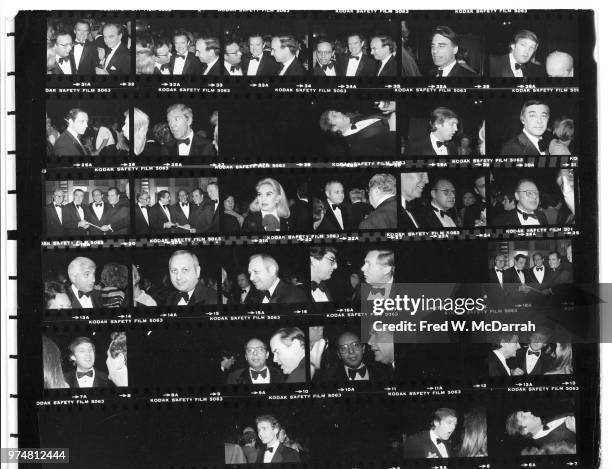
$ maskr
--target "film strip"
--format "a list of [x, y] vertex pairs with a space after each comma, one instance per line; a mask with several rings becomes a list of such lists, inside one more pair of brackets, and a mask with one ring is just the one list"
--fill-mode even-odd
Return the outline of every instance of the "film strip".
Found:
[[[20, 395], [21, 409], [39, 422], [36, 445], [70, 448], [73, 467], [157, 467], [297, 463], [322, 467], [592, 467], [597, 443], [595, 418], [597, 302], [582, 289], [596, 281], [594, 230], [596, 131], [592, 123], [595, 82], [593, 12], [582, 11], [455, 12], [438, 11], [254, 12], [43, 12], [20, 15], [19, 29], [41, 37], [47, 27], [47, 77], [26, 63], [16, 68], [30, 88], [19, 90], [19, 101], [39, 103], [18, 117], [18, 154], [45, 155], [20, 166], [19, 187], [32, 187], [24, 174], [40, 176], [40, 182], [20, 201], [20, 218], [36, 228], [20, 236], [19, 284], [21, 330], [41, 331], [22, 340], [19, 358], [39, 371]], [[400, 303], [382, 313], [375, 310], [407, 293], [415, 298], [446, 297], [456, 310], [473, 297], [483, 301], [486, 308], [460, 316], [470, 323], [499, 323], [502, 330], [441, 328], [446, 319], [440, 306], [416, 323], [425, 328], [412, 335]], [[510, 328], [517, 323], [534, 325], [532, 329]], [[81, 432], [70, 432], [79, 418]], [[390, 328], [377, 329], [383, 318]]]

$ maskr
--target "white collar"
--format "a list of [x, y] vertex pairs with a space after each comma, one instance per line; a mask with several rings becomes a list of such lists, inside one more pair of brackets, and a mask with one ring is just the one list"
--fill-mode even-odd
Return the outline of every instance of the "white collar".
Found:
[[[545, 424], [539, 432], [532, 436], [532, 439], [539, 439], [544, 437], [565, 423], [566, 417], [560, 417], [562, 418], [555, 419]], [[544, 426], [548, 427], [548, 429], [544, 431]]]
[[268, 290], [270, 294], [270, 296], [272, 296], [278, 285], [280, 281], [280, 278], [277, 278], [275, 282], [273, 284]]
[[77, 132], [70, 128], [65, 129], [80, 143], [79, 137]]
[[523, 132], [526, 137], [527, 137], [540, 153], [541, 153], [539, 148], [538, 143], [541, 139], [543, 137], [538, 137], [534, 136], [527, 132], [525, 128], [523, 128]]
[[392, 197], [396, 196], [394, 195], [396, 194], [390, 194], [381, 198], [377, 204], [374, 208], [378, 208], [381, 204]]
[[448, 75], [457, 62], [456, 60], [453, 60], [451, 63], [445, 66], [441, 69], [444, 77], [448, 76]]
[[509, 54], [510, 66], [513, 73], [514, 75], [515, 68], [515, 64], [518, 64], [511, 51]]
[[296, 58], [296, 56], [293, 56], [290, 60], [283, 64], [283, 70], [286, 70]]
[[492, 352], [499, 358], [499, 359], [501, 363], [504, 367], [509, 377], [511, 374], [509, 367], [506, 362], [506, 358], [502, 354], [500, 349], [497, 349]]
[[392, 52], [390, 55], [381, 61], [381, 66], [379, 70], [382, 70], [386, 64], [394, 55]]
[[261, 210], [262, 220], [265, 215], [271, 215], [278, 219], [280, 222], [280, 217], [277, 212], [277, 210], [271, 211], [265, 211]]

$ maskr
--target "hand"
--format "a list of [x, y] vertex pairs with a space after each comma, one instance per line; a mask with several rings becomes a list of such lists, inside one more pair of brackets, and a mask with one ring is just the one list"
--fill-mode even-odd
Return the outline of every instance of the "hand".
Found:
[[79, 221], [77, 226], [80, 228], [87, 229], [89, 227], [90, 223], [86, 221]]
[[108, 350], [106, 364], [107, 366], [109, 379], [118, 387], [128, 387], [128, 371], [124, 354], [120, 353], [113, 359], [110, 353], [110, 350]]
[[108, 75], [109, 73], [104, 69], [97, 67], [95, 70], [96, 74], [99, 75]]
[[171, 228], [175, 225], [171, 222], [165, 222], [163, 225], [164, 228]]
[[511, 375], [514, 376], [520, 376], [525, 374], [523, 370], [519, 368], [514, 368], [516, 369], [511, 370]]
[[427, 456], [425, 457], [430, 458], [438, 458], [438, 455], [434, 452], [428, 452]]
[[113, 230], [111, 229], [110, 225], [104, 225], [100, 227], [100, 230], [104, 232], [111, 231]]
[[574, 433], [576, 433], [575, 422], [575, 418], [572, 414], [572, 416], [567, 416], [565, 419], [565, 424], [568, 429]]
[[195, 228], [191, 228], [190, 230], [189, 228], [189, 232], [193, 234], [194, 233], [196, 233], [196, 229]]
[[233, 356], [228, 358], [223, 358], [221, 362], [221, 369], [224, 371], [226, 371], [233, 367], [235, 360], [235, 358]]
[[181, 228], [186, 230], [190, 230], [190, 228], [191, 228], [189, 224], [184, 224], [186, 225], [182, 225]]

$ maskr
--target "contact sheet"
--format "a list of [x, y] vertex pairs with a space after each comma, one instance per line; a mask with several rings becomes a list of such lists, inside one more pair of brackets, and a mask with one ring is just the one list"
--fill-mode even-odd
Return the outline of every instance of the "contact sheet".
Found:
[[70, 468], [149, 468], [281, 465], [348, 468], [596, 468], [599, 448], [599, 309], [597, 215], [596, 65], [591, 56], [596, 37], [592, 10], [412, 11], [143, 11], [23, 12], [15, 19], [18, 231], [8, 233], [18, 244], [17, 302], [19, 382], [19, 447], [68, 448]]

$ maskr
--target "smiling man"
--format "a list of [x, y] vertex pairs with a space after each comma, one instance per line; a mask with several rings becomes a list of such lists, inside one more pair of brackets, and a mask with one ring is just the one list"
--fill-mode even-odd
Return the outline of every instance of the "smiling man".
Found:
[[216, 149], [210, 140], [193, 131], [192, 127], [193, 121], [193, 112], [191, 108], [183, 104], [173, 104], [167, 110], [167, 121], [171, 132], [174, 139], [164, 145], [161, 150], [162, 156], [216, 156]]
[[533, 181], [526, 179], [522, 179], [517, 182], [514, 194], [514, 198], [516, 201], [516, 207], [514, 210], [505, 212], [497, 216], [493, 221], [493, 226], [520, 226], [524, 225], [537, 226], [545, 226], [549, 224], [543, 211], [539, 209], [540, 201], [540, 193], [538, 187]]
[[474, 72], [461, 63], [457, 61], [456, 56], [459, 50], [459, 36], [450, 28], [446, 26], [437, 26], [433, 31], [431, 37], [431, 56], [435, 67], [431, 72], [431, 76], [436, 78], [459, 77], [471, 77], [476, 76]]
[[70, 287], [66, 290], [73, 309], [86, 309], [102, 307], [101, 295], [99, 291], [95, 289], [95, 281], [96, 265], [91, 259], [84, 257], [77, 257], [70, 262], [67, 269], [68, 277], [70, 281]]
[[452, 109], [444, 107], [438, 107], [432, 111], [429, 117], [429, 133], [423, 137], [417, 138], [409, 143], [407, 149], [407, 154], [413, 156], [445, 156], [457, 154], [457, 148], [453, 145], [452, 140], [459, 128], [459, 117]]
[[74, 41], [73, 46], [70, 52], [70, 59], [72, 67], [76, 74], [81, 75], [94, 75], [98, 57], [97, 49], [93, 41], [89, 41], [90, 26], [87, 20], [81, 19], [76, 22], [73, 30], [74, 36]]
[[166, 305], [170, 306], [189, 306], [209, 304], [217, 304], [217, 295], [215, 290], [206, 286], [200, 281], [201, 267], [197, 256], [190, 251], [182, 250], [177, 250], [171, 256], [169, 260], [169, 276], [172, 284], [176, 290], [168, 295]]
[[346, 231], [349, 227], [349, 207], [344, 203], [345, 197], [344, 186], [338, 181], [332, 180], [326, 183], [324, 191], [327, 199], [323, 202], [325, 209], [322, 221], [317, 228], [317, 232], [337, 232]]
[[262, 35], [258, 33], [254, 33], [248, 37], [249, 53], [242, 56], [243, 66], [243, 70], [247, 76], [271, 76], [278, 75], [279, 71], [279, 65], [266, 48], [266, 44]]
[[281, 429], [281, 425], [275, 417], [271, 415], [263, 415], [256, 418], [257, 431], [258, 436], [263, 445], [258, 450], [256, 458], [256, 463], [290, 463], [301, 462], [299, 452], [282, 444], [279, 440], [279, 433]]
[[501, 56], [490, 56], [490, 77], [497, 78], [503, 77], [508, 78], [526, 78], [545, 77], [544, 67], [533, 60], [534, 56], [539, 44], [539, 40], [536, 34], [528, 30], [521, 30], [514, 34], [509, 53]]
[[520, 121], [523, 126], [522, 132], [502, 145], [500, 153], [502, 155], [535, 156], [543, 156], [548, 155], [548, 142], [542, 137], [548, 128], [548, 123], [550, 116], [550, 109], [548, 105], [538, 100], [528, 100], [522, 107], [520, 115]]
[[114, 387], [112, 382], [108, 380], [107, 374], [94, 368], [95, 362], [95, 346], [89, 337], [77, 337], [69, 346], [71, 363], [75, 366], [75, 369], [65, 373], [65, 378], [70, 388]]
[[375, 76], [377, 72], [377, 62], [364, 50], [366, 39], [364, 35], [360, 33], [349, 34], [347, 38], [348, 53], [339, 58], [338, 64], [340, 75], [348, 77]]
[[458, 420], [456, 411], [448, 408], [439, 408], [433, 414], [430, 425], [429, 431], [423, 431], [408, 437], [404, 444], [403, 451], [405, 459], [422, 458], [448, 458], [452, 456], [451, 446], [448, 441], [455, 430]]
[[196, 57], [194, 53], [188, 51], [191, 41], [188, 33], [183, 30], [178, 30], [174, 32], [173, 37], [174, 52], [171, 57], [169, 63], [169, 70], [172, 75], [202, 75], [202, 62]]
[[325, 282], [330, 279], [333, 273], [338, 268], [337, 257], [337, 250], [332, 247], [326, 247], [314, 246], [310, 248], [310, 263], [311, 285], [311, 297], [314, 302], [328, 302], [332, 300], [328, 287]]

